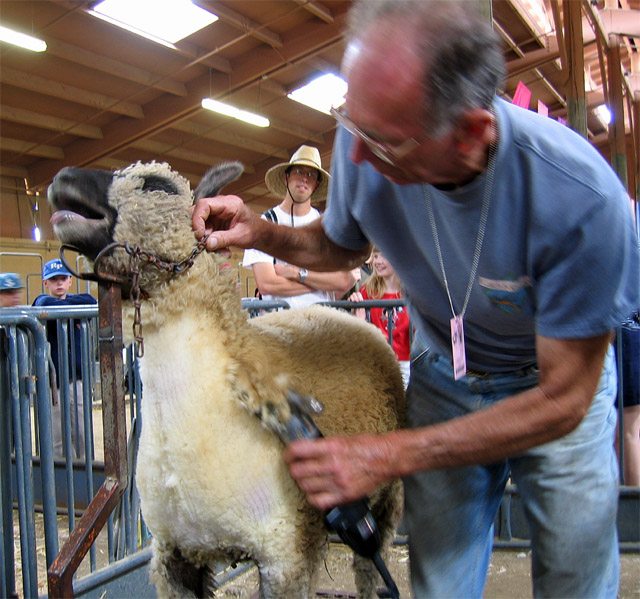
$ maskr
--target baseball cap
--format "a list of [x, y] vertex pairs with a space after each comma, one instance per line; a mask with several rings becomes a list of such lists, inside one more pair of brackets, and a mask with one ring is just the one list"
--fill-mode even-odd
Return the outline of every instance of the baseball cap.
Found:
[[60, 259], [54, 259], [45, 263], [42, 276], [43, 280], [47, 280], [55, 276], [72, 276], [72, 273], [67, 270]]
[[0, 273], [0, 291], [5, 291], [17, 289], [24, 288], [25, 286], [22, 279], [20, 275], [16, 273]]

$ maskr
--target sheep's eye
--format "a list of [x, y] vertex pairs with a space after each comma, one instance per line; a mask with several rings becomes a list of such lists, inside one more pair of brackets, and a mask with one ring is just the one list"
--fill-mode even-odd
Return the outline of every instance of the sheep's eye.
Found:
[[163, 191], [170, 194], [178, 194], [178, 190], [171, 182], [164, 178], [156, 176], [150, 176], [146, 177], [142, 189], [146, 191]]

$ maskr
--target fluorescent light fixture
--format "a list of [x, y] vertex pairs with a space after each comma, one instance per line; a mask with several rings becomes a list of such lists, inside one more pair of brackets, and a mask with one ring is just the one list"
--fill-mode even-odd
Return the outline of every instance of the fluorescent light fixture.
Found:
[[13, 30], [3, 26], [0, 26], [0, 40], [35, 52], [44, 52], [47, 48], [46, 42], [25, 34]]
[[259, 127], [267, 127], [271, 124], [268, 119], [259, 115], [246, 111], [210, 98], [204, 98], [201, 102], [202, 107], [209, 110], [237, 119]]
[[597, 106], [596, 111], [601, 121], [605, 124], [610, 124], [612, 119], [612, 115], [608, 107], [604, 104]]
[[34, 226], [32, 232], [33, 237], [34, 241], [39, 242], [41, 239], [41, 234], [40, 230], [38, 226]]
[[93, 15], [146, 38], [169, 47], [173, 44], [219, 19], [212, 13], [195, 5], [189, 0], [104, 0], [95, 6], [89, 12]]
[[289, 98], [326, 114], [330, 114], [330, 108], [339, 106], [344, 103], [347, 90], [347, 84], [345, 80], [340, 77], [330, 73], [320, 76], [304, 86], [295, 90], [287, 95]]

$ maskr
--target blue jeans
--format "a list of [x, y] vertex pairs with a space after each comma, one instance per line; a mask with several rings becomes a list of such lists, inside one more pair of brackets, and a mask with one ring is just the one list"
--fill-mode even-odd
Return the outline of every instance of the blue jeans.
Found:
[[[416, 598], [482, 598], [492, 548], [493, 525], [509, 475], [517, 485], [530, 529], [532, 542], [532, 573], [534, 597], [616, 597], [619, 577], [618, 545], [616, 519], [618, 499], [618, 469], [613, 444], [616, 416], [613, 406], [617, 383], [613, 360], [610, 351], [591, 408], [578, 427], [565, 437], [529, 450], [509, 460], [488, 465], [442, 469], [417, 473], [405, 478], [405, 521], [408, 531], [413, 592]], [[534, 368], [508, 373], [492, 374], [481, 378], [466, 376], [455, 382], [451, 361], [420, 346], [417, 340], [412, 357], [411, 379], [408, 391], [408, 425], [413, 428], [442, 422], [486, 407], [503, 398], [537, 386], [538, 374]]]

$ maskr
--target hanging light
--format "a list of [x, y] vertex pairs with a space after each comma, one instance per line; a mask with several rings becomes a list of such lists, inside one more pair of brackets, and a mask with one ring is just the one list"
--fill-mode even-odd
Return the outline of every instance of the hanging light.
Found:
[[44, 52], [47, 48], [47, 44], [42, 40], [36, 38], [0, 25], [0, 41], [6, 42], [35, 52]]
[[265, 117], [243, 110], [222, 102], [209, 98], [204, 98], [201, 102], [201, 106], [206, 109], [240, 120], [259, 127], [267, 127], [270, 125], [270, 121]]

